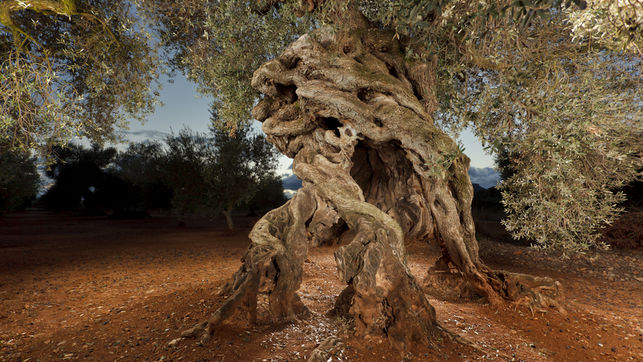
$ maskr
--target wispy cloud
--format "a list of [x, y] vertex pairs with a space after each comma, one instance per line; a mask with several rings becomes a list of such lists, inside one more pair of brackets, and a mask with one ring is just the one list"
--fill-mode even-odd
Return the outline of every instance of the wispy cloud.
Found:
[[286, 177], [282, 179], [282, 184], [285, 190], [297, 190], [302, 187], [302, 183], [300, 179], [299, 179], [293, 174], [291, 175]]
[[284, 194], [286, 198], [290, 199], [295, 195], [297, 191], [286, 189], [284, 189]]
[[137, 131], [124, 131], [125, 134], [129, 136], [133, 136], [136, 138], [144, 138], [148, 139], [161, 140], [166, 138], [169, 134], [169, 133], [156, 130], [139, 130]]
[[490, 188], [496, 186], [500, 179], [500, 174], [494, 169], [490, 167], [482, 168], [470, 167], [468, 172], [472, 183], [477, 184], [485, 188]]

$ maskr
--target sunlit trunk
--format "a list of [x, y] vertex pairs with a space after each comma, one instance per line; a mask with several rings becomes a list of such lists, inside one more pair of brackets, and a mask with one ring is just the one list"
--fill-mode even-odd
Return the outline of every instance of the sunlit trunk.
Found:
[[408, 268], [405, 244], [409, 239], [437, 242], [444, 254], [432, 272], [443, 276], [445, 271], [460, 279], [462, 288], [496, 303], [523, 296], [532, 289], [511, 274], [493, 272], [480, 261], [471, 210], [473, 190], [468, 174], [469, 159], [459, 151], [457, 143], [435, 126], [431, 115], [435, 110], [435, 60], [410, 60], [405, 58], [394, 35], [372, 27], [360, 14], [346, 20], [342, 31], [323, 28], [294, 42], [281, 56], [264, 64], [254, 73], [253, 86], [265, 95], [252, 114], [262, 123], [267, 137], [284, 154], [294, 159], [293, 171], [303, 182], [304, 188], [286, 205], [269, 213], [257, 223], [250, 235], [253, 242], [229, 290], [233, 294], [208, 323], [196, 326], [185, 335], [209, 334], [214, 326], [243, 305], [250, 321], [256, 317], [256, 296], [262, 279], [269, 284], [271, 316], [276, 319], [290, 318], [305, 309], [296, 293], [302, 278], [302, 265], [309, 245], [327, 241], [340, 242], [335, 254], [339, 276], [348, 285], [337, 299], [335, 311], [354, 320], [357, 334], [385, 335], [392, 344], [404, 350], [413, 341], [426, 341], [435, 329], [435, 311], [426, 298], [423, 289]]

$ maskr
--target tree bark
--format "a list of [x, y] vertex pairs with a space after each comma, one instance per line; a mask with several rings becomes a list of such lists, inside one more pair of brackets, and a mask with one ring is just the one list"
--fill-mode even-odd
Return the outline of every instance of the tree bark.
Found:
[[226, 209], [222, 210], [222, 213], [224, 216], [225, 217], [227, 226], [230, 231], [234, 230], [234, 223], [231, 214], [231, 208]]
[[290, 200], [282, 206], [269, 212], [256, 223], [250, 233], [251, 245], [242, 260], [243, 264], [233, 277], [233, 281], [224, 287], [221, 292], [229, 296], [222, 306], [206, 321], [196, 325], [182, 334], [185, 337], [200, 337], [202, 341], [209, 339], [215, 328], [225, 321], [236, 318], [239, 322], [253, 324], [257, 318], [257, 295], [261, 290], [269, 295], [269, 310], [271, 318], [276, 321], [290, 319], [307, 311], [296, 292], [301, 283], [303, 270], [302, 266], [307, 254], [308, 247], [306, 231], [306, 221], [310, 219], [316, 208], [314, 193], [309, 187], [304, 187]]
[[304, 309], [296, 293], [301, 281], [301, 266], [309, 245], [331, 242], [341, 243], [335, 253], [339, 275], [348, 286], [337, 299], [335, 311], [355, 319], [356, 333], [385, 335], [397, 348], [404, 349], [412, 342], [425, 341], [435, 328], [435, 311], [426, 298], [422, 288], [407, 266], [405, 244], [409, 240], [437, 241], [444, 253], [430, 275], [448, 275], [461, 281], [462, 289], [483, 297], [495, 304], [524, 297], [552, 304], [554, 299], [546, 299], [545, 290], [555, 295], [559, 288], [552, 280], [522, 277], [489, 269], [480, 261], [471, 210], [473, 190], [468, 174], [469, 159], [460, 152], [456, 143], [434, 125], [431, 115], [435, 109], [435, 60], [413, 61], [405, 59], [395, 35], [370, 26], [366, 20], [357, 16], [339, 31], [325, 27], [298, 39], [279, 57], [266, 63], [255, 72], [252, 85], [265, 95], [252, 114], [262, 123], [267, 137], [281, 152], [294, 159], [293, 171], [305, 185], [290, 202], [261, 219], [250, 234], [252, 244], [230, 289], [232, 295], [209, 322], [188, 331], [187, 335], [203, 334], [229, 315], [235, 305], [249, 312], [248, 321], [256, 319], [256, 295], [262, 279], [271, 281], [270, 308], [274, 319], [291, 318]]

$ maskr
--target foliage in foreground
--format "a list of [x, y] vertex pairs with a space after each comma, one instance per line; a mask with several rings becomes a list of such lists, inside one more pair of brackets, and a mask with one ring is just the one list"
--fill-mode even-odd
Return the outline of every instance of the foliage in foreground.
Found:
[[49, 0], [31, 1], [5, 0], [0, 2], [0, 141], [7, 142], [15, 149], [34, 149], [44, 152], [51, 152], [54, 146], [68, 142], [73, 136], [85, 136], [96, 142], [115, 139], [116, 130], [126, 125], [128, 119], [142, 119], [153, 110], [158, 94], [159, 59], [150, 35], [141, 24], [140, 18], [131, 2], [68, 0]]

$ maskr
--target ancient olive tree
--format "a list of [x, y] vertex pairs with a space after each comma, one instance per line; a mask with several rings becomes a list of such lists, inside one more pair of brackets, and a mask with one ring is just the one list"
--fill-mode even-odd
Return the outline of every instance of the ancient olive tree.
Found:
[[[408, 0], [229, 0], [172, 2], [144, 0], [134, 2], [152, 30], [157, 31], [171, 65], [199, 83], [203, 91], [216, 96], [221, 123], [234, 130], [253, 116], [262, 122], [267, 138], [283, 153], [294, 158], [293, 172], [303, 180], [303, 188], [288, 203], [264, 216], [251, 231], [252, 244], [227, 290], [229, 297], [208, 321], [195, 326], [184, 334], [208, 338], [218, 324], [236, 315], [251, 323], [257, 317], [257, 293], [268, 291], [270, 316], [275, 320], [291, 318], [306, 310], [297, 293], [308, 248], [321, 243], [340, 243], [335, 255], [340, 276], [348, 287], [337, 297], [335, 312], [353, 318], [357, 333], [385, 335], [394, 345], [404, 348], [414, 341], [424, 341], [435, 330], [435, 313], [406, 263], [405, 241], [417, 239], [438, 243], [443, 255], [429, 272], [429, 285], [447, 283], [463, 294], [478, 295], [495, 304], [524, 299], [540, 307], [555, 305], [559, 286], [552, 280], [490, 270], [480, 259], [471, 212], [472, 187], [467, 174], [468, 160], [448, 134], [470, 124], [491, 148], [521, 155], [515, 167], [535, 166], [532, 170], [517, 174], [514, 191], [521, 195], [543, 195], [524, 204], [516, 203], [515, 210], [532, 210], [538, 201], [554, 207], [566, 206], [566, 200], [581, 196], [598, 205], [613, 207], [608, 188], [633, 178], [641, 164], [640, 71], [642, 8], [637, 2], [537, 0], [528, 1]], [[594, 219], [585, 209], [572, 204], [562, 228], [577, 221], [573, 216]], [[566, 183], [569, 178], [581, 174], [588, 169], [607, 181]], [[30, 11], [11, 8], [8, 29], [15, 29], [16, 18]], [[527, 229], [547, 213], [527, 213], [530, 222], [514, 224]], [[37, 44], [14, 30], [13, 43]], [[551, 171], [564, 165], [561, 178]], [[26, 32], [29, 14], [19, 28]], [[614, 170], [624, 176], [608, 176]]]
[[[176, 50], [175, 64], [221, 100], [220, 115], [232, 129], [249, 118], [248, 111], [258, 97], [251, 115], [263, 123], [264, 132], [280, 151], [294, 159], [293, 172], [303, 180], [303, 187], [291, 201], [263, 217], [250, 232], [252, 243], [227, 290], [229, 298], [208, 320], [183, 333], [207, 339], [218, 324], [236, 315], [251, 323], [257, 319], [257, 293], [268, 291], [270, 316], [276, 320], [292, 318], [306, 309], [297, 294], [308, 247], [322, 243], [339, 243], [335, 256], [340, 277], [348, 286], [337, 298], [334, 312], [354, 319], [357, 333], [386, 335], [393, 344], [403, 348], [413, 341], [423, 341], [435, 328], [435, 314], [420, 285], [407, 267], [405, 241], [417, 239], [438, 243], [443, 255], [429, 272], [428, 284], [456, 287], [461, 295], [477, 295], [494, 304], [523, 299], [539, 307], [557, 306], [558, 284], [552, 280], [491, 270], [480, 260], [471, 213], [472, 188], [467, 172], [469, 161], [444, 129], [457, 130], [470, 121], [484, 140], [499, 150], [516, 141], [527, 143], [534, 130], [547, 130], [548, 124], [539, 125], [549, 114], [564, 113], [554, 121], [575, 126], [574, 131], [591, 137], [593, 132], [611, 132], [597, 158], [613, 155], [630, 180], [634, 175], [640, 149], [623, 130], [630, 125], [640, 135], [640, 103], [627, 103], [640, 98], [635, 72], [619, 73], [619, 65], [637, 60], [623, 51], [610, 61], [603, 44], [576, 37], [568, 19], [588, 7], [584, 0], [564, 5], [560, 1], [510, 2], [428, 1], [252, 1], [229, 0], [199, 12], [206, 20], [182, 33], [183, 25], [159, 16], [163, 28], [175, 34], [198, 34]], [[612, 91], [604, 95], [589, 93], [588, 119], [578, 119], [582, 114], [566, 111], [590, 83]], [[625, 40], [614, 43], [636, 53], [639, 49], [637, 28], [641, 21], [637, 8], [622, 30]], [[616, 100], [622, 107], [618, 116], [597, 124], [593, 122], [610, 112], [605, 102]], [[552, 167], [547, 157], [540, 157], [541, 166]], [[592, 78], [587, 70], [603, 72]], [[550, 92], [558, 92], [557, 103]], [[592, 158], [582, 160], [592, 166]]]

